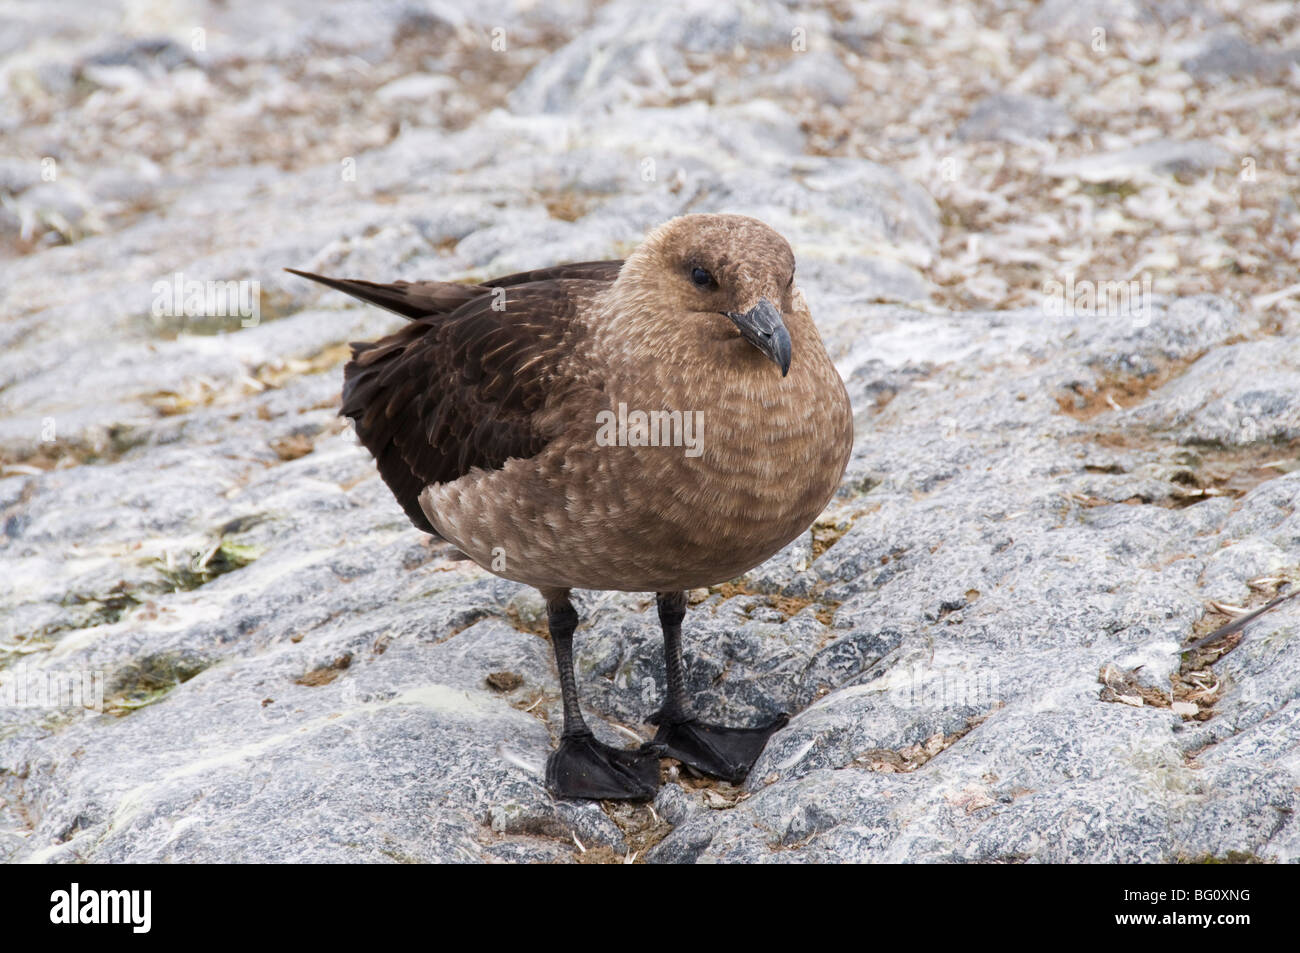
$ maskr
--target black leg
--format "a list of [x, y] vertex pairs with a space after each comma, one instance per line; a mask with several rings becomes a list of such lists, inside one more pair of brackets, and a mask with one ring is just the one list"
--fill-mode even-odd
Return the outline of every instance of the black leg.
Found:
[[686, 593], [680, 592], [661, 592], [657, 596], [658, 611], [664, 636], [668, 692], [664, 706], [650, 720], [660, 728], [647, 749], [678, 760], [705, 775], [736, 783], [744, 780], [771, 735], [789, 722], [788, 715], [782, 714], [766, 725], [754, 728], [732, 728], [700, 722], [691, 713], [684, 682], [684, 669], [681, 652], [681, 625], [685, 615]]
[[689, 707], [685, 692], [684, 669], [681, 648], [681, 628], [686, 609], [686, 592], [657, 593], [657, 607], [664, 638], [664, 648], [668, 690], [665, 704], [656, 717], [660, 720], [681, 722], [689, 718]]
[[646, 800], [653, 798], [659, 785], [658, 756], [642, 749], [623, 750], [604, 745], [596, 740], [581, 714], [572, 659], [572, 637], [579, 618], [569, 599], [567, 590], [562, 593], [547, 593], [548, 624], [558, 667], [564, 710], [564, 725], [559, 746], [548, 759], [546, 771], [546, 787], [554, 796], [568, 798]]

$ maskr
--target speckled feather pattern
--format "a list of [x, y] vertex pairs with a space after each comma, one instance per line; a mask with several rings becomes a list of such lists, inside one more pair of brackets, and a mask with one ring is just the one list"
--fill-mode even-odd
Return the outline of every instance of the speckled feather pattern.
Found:
[[[492, 311], [490, 293], [475, 295], [449, 313], [425, 316], [375, 345], [361, 345], [347, 370], [344, 406], [385, 479], [418, 527], [434, 530], [491, 572], [550, 591], [572, 588], [667, 591], [711, 585], [735, 577], [772, 555], [808, 528], [830, 499], [846, 467], [853, 439], [849, 398], [793, 281], [794, 256], [784, 239], [761, 222], [741, 216], [694, 214], [656, 228], [625, 263], [582, 263], [486, 283], [482, 288], [505, 287], [503, 311]], [[682, 446], [603, 446], [597, 441], [602, 411], [615, 411], [620, 403], [633, 410], [700, 412], [699, 454], [689, 456]], [[793, 345], [788, 376], [742, 337], [724, 312], [745, 312], [764, 297], [781, 311]], [[401, 288], [403, 299], [456, 301], [465, 287], [422, 283]], [[716, 275], [716, 287], [702, 291], [687, 278], [696, 264]]]

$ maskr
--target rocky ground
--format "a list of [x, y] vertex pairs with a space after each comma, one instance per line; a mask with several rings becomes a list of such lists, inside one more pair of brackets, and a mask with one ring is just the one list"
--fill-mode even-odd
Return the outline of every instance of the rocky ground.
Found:
[[[0, 858], [17, 861], [1300, 861], [1300, 603], [1290, 602], [1225, 641], [1182, 656], [1178, 648], [1300, 581], [1300, 206], [1300, 16], [1291, 4], [1128, 0], [855, 5], [571, 3], [98, 3], [65, 20], [45, 7], [0, 2], [0, 526]], [[412, 529], [336, 412], [345, 342], [379, 335], [399, 322], [281, 273], [285, 265], [356, 276], [464, 278], [627, 252], [650, 226], [681, 212], [727, 210], [762, 217], [792, 240], [802, 287], [855, 401], [857, 448], [837, 498], [809, 533], [743, 579], [694, 594], [685, 632], [693, 693], [706, 717], [735, 723], [792, 711], [744, 787], [697, 781], [671, 768], [654, 806], [555, 803], [539, 779], [559, 721], [559, 696], [537, 595], [447, 556]], [[630, 745], [663, 691], [658, 625], [650, 597], [591, 593], [580, 598], [579, 685], [600, 735]], [[256, 314], [164, 305], [177, 273], [183, 281], [257, 282]], [[26, 703], [51, 679], [84, 681], [91, 710]], [[1099, 303], [1052, 290], [1132, 280], [1141, 296]]]

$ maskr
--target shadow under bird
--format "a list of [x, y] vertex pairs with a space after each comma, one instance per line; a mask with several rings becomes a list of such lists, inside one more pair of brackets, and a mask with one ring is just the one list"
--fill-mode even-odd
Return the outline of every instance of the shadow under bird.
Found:
[[[744, 779], [769, 738], [788, 718], [755, 727], [727, 727], [698, 721], [687, 698], [681, 644], [687, 590], [730, 581], [767, 559], [808, 529], [836, 491], [851, 453], [853, 432], [850, 402], [794, 279], [794, 255], [785, 239], [762, 222], [744, 216], [711, 214], [678, 217], [653, 230], [625, 261], [575, 262], [477, 284], [344, 280], [289, 270], [410, 319], [408, 325], [376, 342], [355, 344], [345, 369], [341, 411], [375, 459], [381, 476], [416, 527], [449, 542], [490, 573], [539, 588], [545, 600], [563, 699], [564, 732], [545, 769], [547, 788], [560, 797], [641, 800], [656, 794], [660, 757], [674, 758], [705, 775], [738, 783]], [[572, 588], [655, 592], [665, 646], [667, 697], [650, 721], [658, 726], [655, 739], [639, 748], [617, 749], [597, 741], [581, 715], [572, 660], [572, 638], [579, 618], [569, 598]], [[690, 448], [666, 435], [688, 415], [699, 423]], [[639, 424], [614, 433], [608, 422], [619, 412]]]

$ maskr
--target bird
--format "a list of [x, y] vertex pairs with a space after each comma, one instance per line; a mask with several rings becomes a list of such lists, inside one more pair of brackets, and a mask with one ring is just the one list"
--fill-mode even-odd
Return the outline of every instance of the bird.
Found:
[[[352, 343], [340, 408], [413, 525], [496, 575], [537, 588], [544, 600], [562, 697], [564, 726], [545, 768], [545, 787], [556, 798], [644, 801], [658, 792], [661, 758], [675, 759], [698, 774], [740, 784], [787, 713], [754, 727], [731, 727], [699, 721], [688, 696], [681, 641], [688, 591], [734, 580], [787, 546], [813, 524], [839, 488], [854, 445], [851, 401], [797, 285], [792, 246], [771, 226], [745, 215], [709, 213], [678, 216], [651, 230], [625, 260], [571, 262], [473, 284], [435, 281], [381, 283], [287, 270], [409, 319], [399, 330], [374, 342]], [[654, 593], [664, 644], [667, 697], [648, 722], [658, 727], [651, 742], [619, 749], [596, 740], [582, 713], [573, 667], [574, 589]]]

